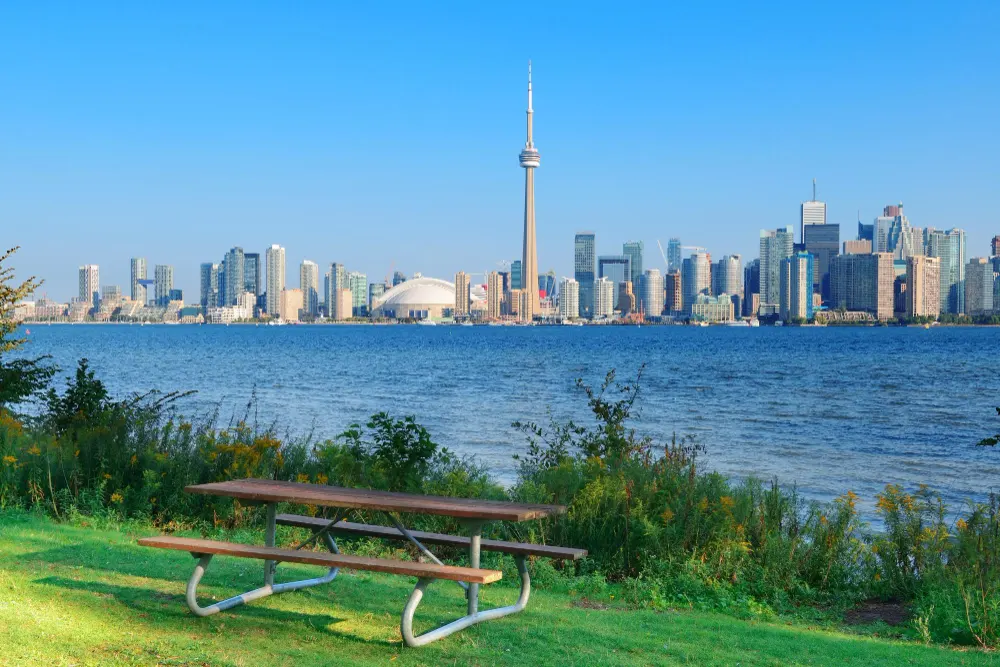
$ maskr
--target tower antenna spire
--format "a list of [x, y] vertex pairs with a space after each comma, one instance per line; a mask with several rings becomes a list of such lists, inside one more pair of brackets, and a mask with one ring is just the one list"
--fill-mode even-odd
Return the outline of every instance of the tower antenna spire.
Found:
[[814, 177], [812, 182], [813, 190], [813, 201], [817, 201], [816, 196], [816, 180]]

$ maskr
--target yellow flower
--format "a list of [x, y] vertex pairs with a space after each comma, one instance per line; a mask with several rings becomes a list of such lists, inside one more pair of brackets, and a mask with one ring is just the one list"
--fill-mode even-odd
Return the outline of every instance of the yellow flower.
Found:
[[112, 476], [108, 473], [104, 473], [102, 477], [106, 480], [110, 480]]
[[670, 508], [666, 508], [661, 515], [661, 517], [665, 524], [669, 523], [674, 516], [674, 512]]
[[34, 444], [26, 453], [36, 456], [41, 454], [41, 451], [37, 445], [38, 444]]
[[731, 511], [735, 506], [735, 502], [733, 498], [729, 496], [721, 496], [720, 499], [720, 504], [723, 509], [727, 511]]
[[123, 501], [123, 497], [120, 493], [116, 492], [112, 494], [111, 498], [111, 502], [116, 503], [120, 503]]
[[3, 457], [3, 462], [7, 464], [12, 465], [16, 464], [17, 460], [14, 456], [13, 456], [8, 455]]
[[310, 481], [308, 475], [303, 473], [299, 473], [296, 477], [296, 481], [300, 483], [307, 483]]
[[76, 451], [75, 449], [74, 455], [75, 457], [79, 457], [80, 450], [78, 448]]
[[130, 464], [134, 466], [135, 465], [137, 464], [138, 460], [137, 455], [133, 454], [133, 455], [130, 460]]
[[317, 483], [323, 485], [327, 484], [328, 480], [328, 476], [324, 474], [321, 473], [317, 475], [316, 480]]
[[969, 527], [968, 526], [966, 521], [962, 519], [958, 519], [955, 524], [957, 529], [961, 530], [965, 530]]

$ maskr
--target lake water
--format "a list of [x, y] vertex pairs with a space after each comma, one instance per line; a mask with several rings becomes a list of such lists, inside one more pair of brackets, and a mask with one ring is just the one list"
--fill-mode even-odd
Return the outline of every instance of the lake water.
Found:
[[459, 453], [476, 454], [505, 482], [514, 478], [513, 454], [524, 451], [523, 439], [509, 427], [514, 419], [546, 420], [547, 409], [558, 419], [588, 420], [585, 400], [573, 384], [578, 376], [598, 385], [609, 368], [629, 376], [646, 363], [638, 429], [662, 441], [673, 433], [693, 435], [708, 448], [703, 461], [716, 470], [738, 477], [753, 475], [793, 483], [809, 498], [828, 499], [850, 489], [860, 494], [870, 509], [874, 494], [889, 482], [931, 485], [956, 503], [1000, 488], [1000, 450], [973, 447], [978, 440], [1000, 430], [994, 406], [1000, 405], [1000, 328], [797, 328], [651, 327], [189, 326], [56, 325], [31, 327], [29, 354], [50, 354], [66, 373], [84, 356], [116, 395], [152, 390], [198, 390], [182, 404], [185, 415], [203, 415], [218, 407], [224, 420], [243, 411], [255, 392], [259, 423], [277, 423], [282, 431], [328, 437], [377, 411], [415, 415], [439, 443]]

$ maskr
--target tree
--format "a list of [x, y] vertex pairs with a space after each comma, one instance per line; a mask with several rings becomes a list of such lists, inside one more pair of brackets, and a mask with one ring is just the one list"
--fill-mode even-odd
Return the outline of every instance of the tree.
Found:
[[23, 346], [27, 339], [17, 336], [17, 324], [13, 318], [15, 305], [29, 295], [42, 284], [32, 276], [19, 284], [15, 280], [13, 267], [4, 265], [19, 248], [15, 247], [5, 252], [0, 258], [0, 410], [24, 402], [40, 394], [48, 385], [56, 369], [47, 363], [48, 357], [10, 359], [8, 355]]

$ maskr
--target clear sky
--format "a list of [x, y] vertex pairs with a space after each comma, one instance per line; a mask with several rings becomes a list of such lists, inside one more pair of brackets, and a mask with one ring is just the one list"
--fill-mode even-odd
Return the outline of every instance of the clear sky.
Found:
[[966, 228], [969, 256], [987, 255], [989, 238], [1000, 232], [1000, 40], [1000, 2], [658, 3], [397, 3], [5, 2], [0, 8], [0, 245], [21, 244], [17, 273], [43, 276], [51, 298], [74, 296], [79, 264], [99, 263], [102, 284], [128, 285], [129, 256], [175, 266], [175, 280], [189, 302], [198, 300], [197, 264], [220, 259], [233, 244], [261, 253], [273, 242], [288, 248], [288, 282], [297, 287], [299, 261], [338, 262], [378, 280], [392, 269], [450, 278], [455, 271], [484, 272], [521, 255], [524, 176], [516, 158], [524, 142], [526, 62], [534, 62], [535, 140], [543, 160], [536, 174], [539, 270], [571, 275], [574, 232], [594, 230], [600, 254], [619, 253], [624, 240], [644, 240], [646, 265], [663, 268], [655, 242], [675, 235], [718, 256], [733, 252], [756, 258], [759, 229], [795, 224], [814, 177], [843, 238], [853, 238], [858, 215], [868, 223], [888, 204], [903, 201], [913, 225]]

